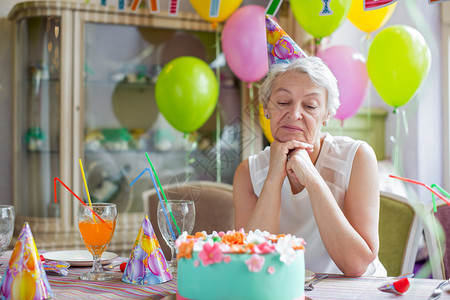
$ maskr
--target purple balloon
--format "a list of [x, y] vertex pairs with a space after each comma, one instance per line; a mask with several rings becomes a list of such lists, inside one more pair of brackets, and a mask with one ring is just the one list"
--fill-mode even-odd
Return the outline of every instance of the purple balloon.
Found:
[[150, 236], [148, 237], [153, 237], [153, 235], [155, 235], [152, 225], [149, 219], [145, 218], [142, 224], [142, 227], [145, 235]]
[[145, 268], [144, 264], [141, 260], [137, 259], [131, 259], [128, 263], [126, 267], [125, 272], [127, 279], [131, 282], [135, 283], [140, 282], [143, 278], [145, 274]]
[[161, 276], [165, 271], [167, 268], [167, 264], [165, 259], [163, 255], [160, 251], [159, 248], [158, 250], [153, 252], [147, 259], [148, 267], [153, 274], [157, 276]]
[[257, 5], [247, 5], [238, 9], [229, 17], [224, 26], [222, 36], [222, 46], [226, 59], [228, 65], [236, 76], [242, 80], [248, 82], [255, 82], [263, 78], [268, 73], [268, 60], [266, 39], [265, 16], [265, 8]]
[[274, 48], [274, 53], [278, 58], [283, 59], [289, 59], [293, 57], [294, 53], [294, 48], [290, 41], [283, 37], [282, 37], [275, 43]]
[[139, 246], [141, 245], [136, 245], [132, 251], [132, 258], [142, 260], [144, 260], [147, 256], [148, 255], [143, 248]]
[[340, 100], [341, 104], [334, 118], [341, 120], [344, 120], [355, 115], [361, 106], [367, 93], [369, 80], [365, 59], [360, 53], [351, 47], [347, 46], [333, 46], [322, 51], [317, 54], [328, 66], [335, 76], [337, 80], [340, 94]]

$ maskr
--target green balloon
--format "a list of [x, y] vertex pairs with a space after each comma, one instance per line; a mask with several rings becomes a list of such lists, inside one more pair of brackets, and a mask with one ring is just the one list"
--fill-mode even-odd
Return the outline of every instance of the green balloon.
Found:
[[[327, 2], [326, 7], [323, 1], [315, 0], [291, 0], [290, 3], [294, 16], [303, 29], [316, 38], [322, 38], [328, 36], [332, 33], [343, 23], [347, 16], [351, 5], [352, 0], [332, 0]], [[323, 14], [327, 11], [327, 7], [330, 14]]]
[[173, 127], [182, 132], [189, 133], [195, 131], [199, 128], [206, 122], [213, 112], [218, 101], [219, 89], [217, 80], [215, 74], [203, 60], [193, 57], [184, 56], [176, 58], [165, 65], [158, 77], [155, 89], [155, 96], [157, 105], [160, 111], [166, 119]]
[[395, 108], [399, 107], [407, 103], [413, 96], [428, 73], [431, 62], [431, 54], [424, 38], [419, 31], [411, 27], [403, 25], [394, 25], [383, 30], [376, 35], [370, 47], [367, 62], [367, 67], [369, 76], [374, 86], [384, 101]]

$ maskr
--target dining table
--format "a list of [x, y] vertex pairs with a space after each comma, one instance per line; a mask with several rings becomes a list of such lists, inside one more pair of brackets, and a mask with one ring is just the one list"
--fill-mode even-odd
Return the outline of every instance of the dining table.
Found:
[[[118, 266], [110, 271], [114, 276], [113, 280], [100, 282], [98, 281], [84, 281], [79, 278], [80, 274], [89, 271], [91, 267], [76, 267], [70, 266], [68, 276], [62, 276], [51, 273], [46, 274], [53, 293], [53, 299], [93, 299], [97, 300], [104, 299], [152, 299], [175, 300], [177, 289], [177, 279], [175, 274], [173, 279], [167, 282], [153, 285], [138, 285], [122, 282], [123, 273]], [[394, 293], [384, 292], [377, 289], [382, 285], [393, 281], [392, 277], [346, 277], [342, 275], [330, 274], [329, 273], [327, 277], [314, 285], [314, 290], [310, 291], [305, 291], [305, 299], [386, 299], [428, 299], [434, 290], [443, 280], [437, 279], [409, 278], [410, 283], [410, 287], [404, 294], [400, 295]], [[0, 259], [0, 271], [2, 275], [8, 266], [8, 264], [12, 251], [7, 251]], [[450, 285], [448, 285], [439, 299], [450, 299]], [[117, 257], [114, 262], [126, 261], [128, 259], [123, 257]]]

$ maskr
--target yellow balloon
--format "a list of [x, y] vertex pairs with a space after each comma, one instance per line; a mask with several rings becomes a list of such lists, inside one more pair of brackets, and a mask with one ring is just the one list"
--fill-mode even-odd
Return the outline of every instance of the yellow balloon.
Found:
[[270, 119], [266, 119], [264, 115], [264, 112], [263, 107], [261, 104], [259, 107], [259, 118], [260, 124], [262, 128], [264, 134], [267, 140], [271, 143], [275, 140], [274, 139], [271, 133], [270, 124]]
[[200, 16], [207, 21], [212, 23], [214, 27], [218, 23], [219, 23], [225, 20], [239, 7], [243, 0], [228, 0], [220, 1], [220, 4], [217, 17], [210, 17], [210, 4], [212, 0], [208, 1], [202, 0], [190, 0], [191, 4]]
[[11, 289], [11, 299], [19, 299], [23, 300], [34, 299], [35, 294], [36, 290], [36, 283], [29, 271], [23, 270], [14, 278], [13, 283]]
[[386, 23], [393, 13], [397, 5], [397, 2], [387, 6], [381, 8], [370, 10], [364, 10], [364, 1], [360, 0], [353, 0], [347, 18], [359, 29], [365, 32], [369, 33], [374, 31], [380, 28]]

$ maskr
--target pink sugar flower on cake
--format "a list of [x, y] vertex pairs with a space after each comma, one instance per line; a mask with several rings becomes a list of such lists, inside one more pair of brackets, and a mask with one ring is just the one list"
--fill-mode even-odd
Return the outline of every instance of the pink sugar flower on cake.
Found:
[[266, 242], [263, 243], [258, 245], [253, 249], [255, 253], [264, 254], [271, 253], [275, 252], [275, 246]]
[[271, 275], [275, 273], [275, 267], [271, 266], [269, 266], [267, 270], [268, 274], [270, 274]]
[[223, 254], [221, 249], [220, 248], [219, 244], [215, 243], [214, 245], [210, 245], [209, 243], [205, 243], [202, 250], [199, 254], [199, 258], [202, 262], [204, 266], [208, 266], [207, 265], [221, 262]]
[[225, 256], [223, 256], [223, 260], [226, 264], [227, 263], [231, 262], [231, 257], [227, 255]]
[[256, 254], [252, 254], [252, 256], [247, 260], [245, 262], [250, 272], [257, 272], [261, 271], [265, 261], [265, 259], [263, 256]]

